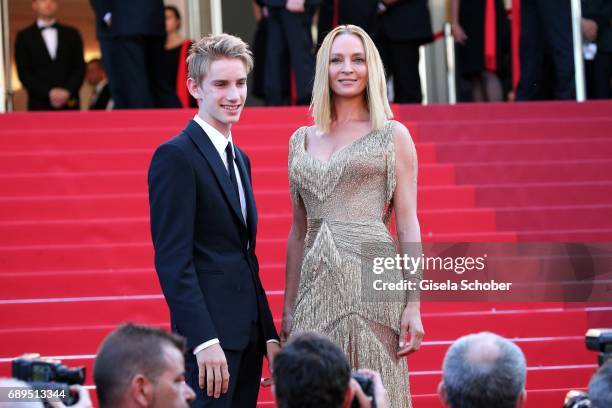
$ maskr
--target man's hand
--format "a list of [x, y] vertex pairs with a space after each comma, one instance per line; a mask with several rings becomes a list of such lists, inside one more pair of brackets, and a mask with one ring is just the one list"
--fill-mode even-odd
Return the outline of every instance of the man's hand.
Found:
[[107, 12], [103, 17], [103, 20], [108, 28], [110, 28], [112, 25], [112, 14], [111, 12]]
[[[271, 375], [273, 370], [273, 365], [275, 356], [282, 350], [279, 344], [275, 342], [268, 342], [266, 345], [267, 352], [266, 353], [266, 357], [268, 361], [268, 365]], [[270, 387], [273, 383], [273, 378], [265, 378], [262, 383], [262, 387]]]
[[302, 13], [305, 11], [304, 4], [305, 0], [287, 0], [286, 9], [291, 12], [294, 13]]
[[597, 39], [598, 31], [598, 27], [595, 21], [590, 19], [587, 19], [583, 18], [581, 23], [583, 36], [589, 41], [592, 42], [596, 40]]
[[66, 105], [70, 97], [70, 92], [63, 88], [52, 88], [49, 92], [49, 97], [51, 105], [55, 108], [60, 108]]
[[279, 344], [275, 342], [268, 342], [266, 345], [267, 352], [266, 355], [270, 369], [272, 370], [274, 359], [276, 356], [281, 350], [281, 348]]
[[453, 23], [451, 26], [451, 33], [456, 42], [462, 45], [464, 45], [466, 40], [468, 39], [468, 38], [463, 29], [458, 23]]
[[349, 386], [350, 394], [350, 401], [352, 406], [352, 401], [357, 400], [359, 408], [371, 408], [372, 404], [369, 398], [364, 392], [359, 384], [354, 378], [350, 378]]
[[[404, 357], [420, 349], [421, 341], [425, 334], [421, 320], [420, 311], [420, 304], [416, 303], [409, 303], [404, 310], [401, 317], [399, 343], [399, 350], [397, 353], [397, 357]], [[406, 337], [407, 333], [410, 333], [410, 341], [408, 345], [406, 345]]]
[[207, 390], [207, 395], [215, 398], [219, 398], [223, 392], [223, 394], [227, 393], [229, 382], [229, 370], [224, 352], [219, 344], [215, 344], [203, 350], [199, 351], [196, 355], [199, 371], [199, 388]]
[[[379, 373], [375, 371], [367, 369], [361, 369], [357, 371], [369, 378], [373, 384], [374, 398], [377, 408], [388, 408], [389, 404], [386, 390], [383, 384]], [[370, 398], [366, 396], [358, 382], [352, 377], [349, 384], [350, 391], [352, 396], [351, 400], [357, 400], [360, 408], [370, 408], [372, 405]]]
[[[83, 387], [79, 385], [74, 385], [69, 388], [74, 394], [78, 394], [78, 400], [76, 404], [72, 405], [73, 408], [93, 408], [93, 406], [88, 390]], [[47, 401], [49, 405], [53, 408], [67, 408], [61, 401], [54, 400], [56, 401]]]

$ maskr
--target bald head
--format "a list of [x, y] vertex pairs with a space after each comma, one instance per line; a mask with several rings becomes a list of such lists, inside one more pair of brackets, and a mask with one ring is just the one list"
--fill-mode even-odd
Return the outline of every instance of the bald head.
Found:
[[465, 357], [466, 363], [476, 366], [490, 367], [494, 366], [500, 358], [501, 352], [500, 337], [491, 333], [482, 333], [464, 337], [467, 347]]
[[477, 408], [494, 406], [498, 408], [515, 408], [521, 405], [524, 395], [526, 372], [526, 361], [520, 348], [510, 341], [493, 333], [484, 332], [460, 337], [449, 349], [445, 357], [443, 367], [443, 380], [441, 384], [441, 393], [446, 404], [453, 408]]

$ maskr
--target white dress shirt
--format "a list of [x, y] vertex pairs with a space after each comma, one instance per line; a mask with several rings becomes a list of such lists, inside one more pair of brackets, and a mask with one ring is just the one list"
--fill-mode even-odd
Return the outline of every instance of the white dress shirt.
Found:
[[[51, 27], [40, 30], [42, 36], [49, 54], [52, 60], [55, 60], [57, 55], [58, 41], [58, 35], [57, 28]], [[50, 21], [44, 21], [40, 19], [37, 19], [37, 26], [40, 28], [44, 27], [49, 26], [55, 23], [55, 20]]]
[[[234, 154], [234, 159], [236, 156], [236, 151], [233, 145], [231, 131], [227, 138], [211, 125], [206, 122], [196, 114], [194, 117], [194, 121], [201, 127], [208, 136], [213, 144], [225, 166], [226, 170], [228, 169], [227, 156], [225, 150], [228, 143], [232, 143], [232, 147]], [[245, 194], [239, 171], [235, 161], [233, 164], [238, 185], [241, 209], [245, 224], [247, 219], [246, 212], [246, 207]], [[193, 354], [195, 354], [215, 344], [221, 343], [217, 337], [201, 344], [194, 349]], [[276, 339], [267, 340], [268, 343], [272, 342], [279, 343]]]
[[[229, 169], [227, 161], [227, 155], [225, 150], [228, 143], [232, 143], [233, 156], [236, 157], [236, 150], [233, 145], [231, 131], [227, 138], [216, 129], [201, 118], [196, 114], [194, 117], [194, 121], [200, 125], [210, 139], [221, 158], [229, 175]], [[240, 203], [243, 219], [246, 224], [246, 207], [245, 194], [239, 170], [234, 158], [234, 162], [233, 164], [238, 186]]]

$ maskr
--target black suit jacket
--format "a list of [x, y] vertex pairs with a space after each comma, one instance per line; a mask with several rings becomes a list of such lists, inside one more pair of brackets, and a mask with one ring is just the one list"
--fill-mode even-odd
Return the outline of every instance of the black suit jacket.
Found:
[[69, 90], [71, 95], [68, 109], [79, 109], [79, 90], [84, 79], [85, 67], [83, 56], [83, 42], [77, 29], [57, 23], [58, 45], [55, 61], [51, 59], [40, 30], [35, 23], [17, 33], [15, 45], [15, 58], [18, 75], [28, 94], [28, 110], [53, 110], [49, 98], [49, 92], [52, 88], [59, 87]]
[[[90, 0], [96, 15], [96, 22], [98, 38], [110, 37], [143, 35], [150, 36], [165, 36], [164, 4], [162, 0]], [[109, 31], [103, 19], [107, 12], [112, 13], [112, 23]]]
[[151, 162], [148, 178], [152, 236], [155, 249], [155, 265], [165, 297], [170, 309], [172, 329], [187, 338], [188, 347], [192, 349], [210, 339], [219, 338], [223, 349], [238, 350], [247, 347], [253, 322], [258, 318], [265, 340], [279, 339], [259, 276], [259, 266], [255, 253], [256, 243], [257, 213], [251, 185], [251, 169], [248, 157], [236, 146], [236, 158], [247, 201], [247, 225], [243, 220], [239, 201], [231, 184], [227, 170], [210, 139], [193, 119], [178, 136], [163, 144], [156, 151]]
[[105, 40], [111, 38], [111, 31], [103, 19], [105, 14], [110, 11], [109, 4], [111, 3], [107, 0], [90, 0], [90, 3], [94, 11], [96, 24], [96, 35], [99, 40]]
[[360, 0], [356, 1], [352, 0], [346, 1], [347, 0], [339, 2], [339, 24], [351, 24], [359, 26], [370, 33], [377, 13], [378, 0]]
[[427, 0], [399, 0], [397, 3], [389, 7], [379, 18], [379, 29], [383, 31], [386, 37], [392, 41], [416, 41], [422, 44], [430, 41], [432, 37], [431, 19], [428, 7]]

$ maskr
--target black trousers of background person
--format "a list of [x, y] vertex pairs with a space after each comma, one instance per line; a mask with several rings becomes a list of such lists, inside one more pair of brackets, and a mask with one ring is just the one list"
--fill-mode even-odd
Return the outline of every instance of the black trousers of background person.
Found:
[[258, 323], [253, 322], [249, 343], [244, 350], [224, 350], [230, 376], [228, 392], [217, 399], [208, 396], [206, 388], [203, 390], [199, 388], [197, 360], [191, 351], [185, 355], [187, 382], [196, 394], [196, 400], [191, 404], [191, 408], [252, 408], [256, 406], [259, 391], [263, 365], [263, 338]]
[[543, 67], [543, 61], [546, 49], [549, 49], [552, 60], [555, 88], [554, 95], [556, 99], [575, 99], [575, 91], [570, 0], [521, 0], [520, 67], [520, 79], [517, 91], [517, 100], [526, 101], [539, 99], [542, 85], [545, 81], [545, 73]]
[[266, 104], [271, 106], [284, 105], [289, 102], [283, 96], [287, 91], [283, 92], [284, 86], [282, 79], [289, 70], [286, 62], [289, 61], [295, 76], [297, 92], [297, 105], [306, 105], [310, 103], [315, 63], [313, 52], [313, 46], [311, 34], [311, 25], [315, 8], [307, 6], [304, 13], [293, 13], [281, 7], [268, 7], [267, 27], [268, 31], [267, 36], [266, 59], [264, 78], [264, 91]]
[[612, 78], [612, 53], [602, 52], [599, 49], [594, 59], [590, 61], [585, 61], [585, 67], [587, 95], [587, 99], [608, 99], [612, 98], [611, 80]]
[[112, 38], [109, 52], [111, 71], [110, 79], [111, 93], [113, 97], [115, 109], [177, 108], [181, 106], [177, 96], [175, 88], [165, 81], [159, 68], [163, 65], [165, 37], [145, 36], [140, 36], [122, 36]]
[[388, 39], [381, 35], [377, 35], [376, 45], [380, 52], [387, 75], [393, 77], [393, 91], [394, 95], [393, 102], [398, 103], [422, 103], [421, 81], [418, 69], [419, 63], [419, 49], [420, 43], [417, 41], [407, 41], [395, 42]]

